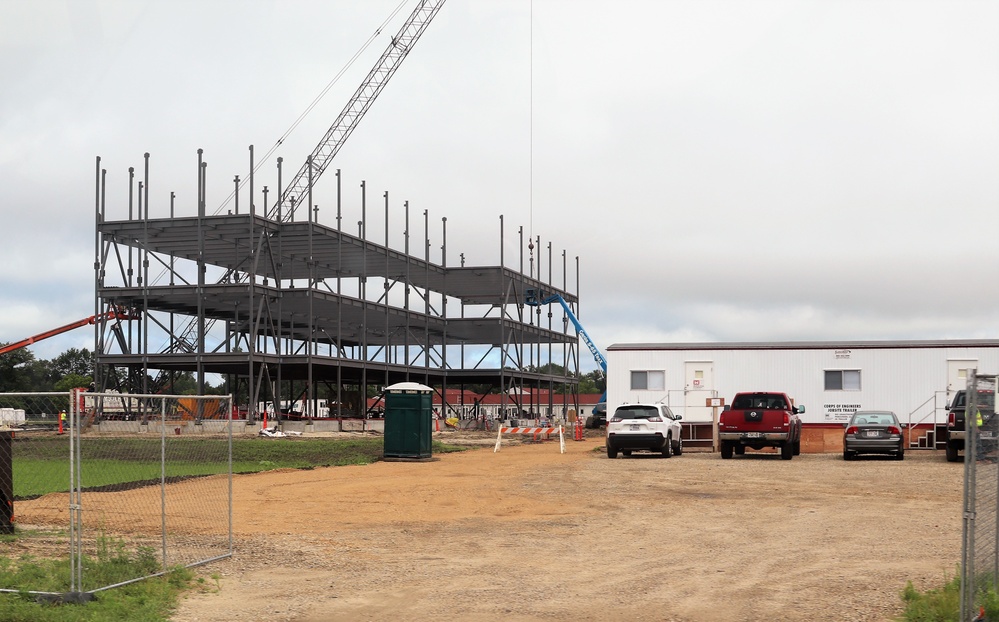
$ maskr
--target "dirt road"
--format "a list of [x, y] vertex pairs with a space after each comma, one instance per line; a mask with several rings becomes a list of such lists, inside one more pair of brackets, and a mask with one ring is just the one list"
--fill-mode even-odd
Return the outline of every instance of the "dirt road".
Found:
[[371, 465], [237, 476], [234, 483], [235, 557], [199, 568], [203, 576], [218, 575], [220, 589], [185, 598], [173, 619], [177, 622], [228, 620], [316, 622], [334, 620], [651, 620], [690, 621], [777, 620], [890, 620], [902, 611], [898, 593], [909, 579], [920, 589], [938, 587], [955, 573], [960, 556], [962, 470], [935, 452], [909, 452], [904, 462], [876, 459], [844, 462], [838, 454], [801, 455], [788, 462], [758, 453], [723, 461], [717, 454], [687, 452], [670, 460], [646, 456], [608, 460], [599, 439], [567, 443], [567, 454], [559, 454], [557, 443], [528, 444], [442, 455], [427, 463], [384, 462]]

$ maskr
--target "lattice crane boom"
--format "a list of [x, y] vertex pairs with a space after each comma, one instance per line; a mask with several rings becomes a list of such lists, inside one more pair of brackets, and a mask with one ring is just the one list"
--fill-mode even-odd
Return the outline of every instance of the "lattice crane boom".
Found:
[[[388, 46], [314, 150], [311, 155], [288, 185], [282, 189], [279, 200], [268, 209], [267, 217], [272, 220], [290, 220], [294, 214], [292, 200], [297, 203], [307, 196], [310, 181], [309, 166], [311, 160], [313, 185], [326, 169], [377, 97], [384, 88], [443, 5], [446, 0], [418, 0], [417, 5]], [[174, 351], [179, 347], [192, 353], [195, 349], [189, 338], [197, 331], [197, 322], [192, 319], [168, 347], [166, 351]], [[222, 278], [223, 282], [233, 278], [238, 281], [242, 279], [235, 269], [229, 269]]]
[[310, 182], [309, 168], [311, 163], [312, 171], [311, 180], [313, 184], [325, 170], [409, 53], [434, 17], [444, 4], [445, 0], [420, 0], [417, 6], [400, 29], [332, 125], [293, 179], [282, 191], [278, 200], [268, 211], [267, 217], [275, 220], [285, 205], [289, 208], [281, 215], [282, 220], [290, 219], [294, 202], [299, 202], [307, 195]]

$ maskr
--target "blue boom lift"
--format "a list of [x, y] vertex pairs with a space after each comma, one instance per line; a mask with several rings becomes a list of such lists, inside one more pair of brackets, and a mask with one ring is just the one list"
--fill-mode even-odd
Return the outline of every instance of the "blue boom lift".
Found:
[[[582, 338], [596, 361], [606, 376], [607, 372], [607, 364], [604, 356], [595, 345], [589, 335], [582, 326], [569, 306], [560, 294], [556, 293], [546, 295], [544, 291], [533, 289], [526, 289], [525, 305], [534, 306], [541, 306], [557, 302], [561, 304], [567, 316], [574, 326], [578, 335]], [[606, 390], [599, 400], [599, 404], [592, 409], [592, 414], [597, 415], [599, 406], [606, 403]]]

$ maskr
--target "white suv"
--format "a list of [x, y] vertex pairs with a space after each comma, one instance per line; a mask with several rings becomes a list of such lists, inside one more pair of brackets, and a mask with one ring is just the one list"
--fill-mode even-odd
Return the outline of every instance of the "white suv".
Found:
[[666, 458], [682, 454], [681, 416], [674, 414], [665, 404], [640, 404], [624, 404], [616, 408], [612, 417], [608, 419], [606, 431], [606, 449], [609, 458], [616, 458], [620, 450], [625, 456], [630, 456], [633, 450], [646, 450], [659, 453]]

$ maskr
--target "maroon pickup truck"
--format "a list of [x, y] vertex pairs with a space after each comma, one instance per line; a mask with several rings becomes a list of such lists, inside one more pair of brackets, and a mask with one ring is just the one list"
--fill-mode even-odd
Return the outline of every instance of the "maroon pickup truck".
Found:
[[719, 416], [718, 429], [721, 456], [724, 460], [731, 458], [734, 453], [741, 455], [745, 453], [746, 447], [761, 449], [765, 447], [779, 447], [781, 458], [788, 461], [800, 453], [801, 431], [801, 421], [798, 415], [805, 412], [804, 406], [794, 406], [792, 401], [785, 393], [771, 392], [748, 392], [737, 394], [732, 401]]

